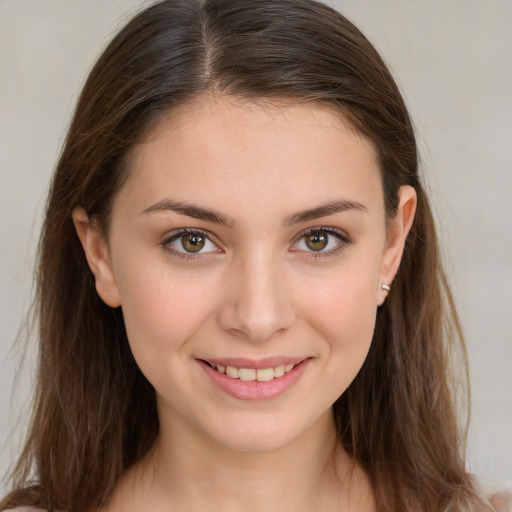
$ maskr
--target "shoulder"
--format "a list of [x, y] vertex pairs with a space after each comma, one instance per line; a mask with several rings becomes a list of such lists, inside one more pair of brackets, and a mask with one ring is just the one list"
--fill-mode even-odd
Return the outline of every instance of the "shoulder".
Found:
[[512, 480], [485, 476], [475, 476], [475, 485], [480, 494], [486, 498], [492, 505], [494, 510], [497, 512], [512, 512]]

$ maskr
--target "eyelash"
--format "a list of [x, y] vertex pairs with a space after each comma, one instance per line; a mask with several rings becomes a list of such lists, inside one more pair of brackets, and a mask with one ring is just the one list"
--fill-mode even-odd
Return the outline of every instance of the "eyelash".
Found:
[[[318, 227], [310, 228], [302, 232], [295, 238], [292, 247], [295, 247], [300, 241], [309, 236], [321, 233], [325, 233], [336, 238], [338, 242], [337, 246], [327, 251], [318, 251], [310, 250], [292, 249], [292, 252], [302, 252], [308, 256], [305, 257], [314, 259], [333, 256], [344, 250], [352, 241], [346, 234], [335, 228], [334, 227]], [[187, 261], [196, 260], [206, 257], [214, 251], [208, 251], [204, 253], [191, 253], [183, 252], [173, 249], [170, 244], [187, 235], [200, 235], [213, 244], [218, 248], [218, 246], [212, 239], [211, 235], [206, 231], [199, 229], [182, 228], [175, 231], [162, 242], [163, 247], [174, 256], [183, 259]]]
[[204, 253], [192, 253], [182, 252], [174, 249], [169, 245], [173, 242], [176, 241], [185, 236], [190, 235], [198, 235], [205, 238], [208, 241], [218, 247], [218, 246], [212, 239], [211, 235], [206, 231], [199, 229], [182, 228], [175, 231], [162, 242], [163, 247], [174, 256], [182, 259], [186, 261], [198, 260], [205, 257], [213, 251], [209, 251]]
[[338, 254], [346, 248], [353, 241], [345, 233], [335, 228], [322, 226], [318, 227], [310, 228], [300, 233], [296, 238], [293, 247], [294, 247], [302, 240], [308, 236], [321, 233], [325, 233], [336, 238], [338, 242], [335, 247], [327, 251], [320, 251], [316, 252], [312, 250], [308, 251], [302, 251], [297, 249], [293, 252], [298, 252], [300, 251], [305, 253], [307, 258], [317, 259], [320, 258], [327, 258]]

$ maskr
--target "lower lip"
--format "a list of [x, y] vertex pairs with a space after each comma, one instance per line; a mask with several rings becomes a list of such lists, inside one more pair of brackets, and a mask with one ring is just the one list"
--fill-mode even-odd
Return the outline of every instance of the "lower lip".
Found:
[[286, 373], [281, 377], [274, 378], [272, 381], [260, 382], [256, 380], [252, 381], [243, 381], [239, 379], [234, 379], [218, 372], [201, 359], [197, 361], [204, 371], [219, 388], [226, 393], [238, 399], [245, 400], [268, 400], [276, 397], [284, 393], [289, 389], [294, 386], [304, 373], [311, 359], [306, 359], [297, 365], [290, 371]]

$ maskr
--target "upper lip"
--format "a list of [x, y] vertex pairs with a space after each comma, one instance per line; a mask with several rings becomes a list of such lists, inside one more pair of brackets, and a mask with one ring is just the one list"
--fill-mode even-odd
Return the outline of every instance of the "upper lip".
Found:
[[292, 364], [296, 365], [309, 358], [308, 357], [298, 356], [274, 356], [260, 359], [238, 358], [199, 358], [202, 360], [212, 365], [228, 366], [240, 368], [255, 369], [272, 368]]

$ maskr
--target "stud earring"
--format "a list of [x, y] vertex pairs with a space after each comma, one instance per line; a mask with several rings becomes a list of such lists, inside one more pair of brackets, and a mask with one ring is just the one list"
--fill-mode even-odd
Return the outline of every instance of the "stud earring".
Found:
[[390, 292], [391, 288], [390, 286], [386, 284], [382, 284], [381, 287], [381, 289], [387, 292]]

